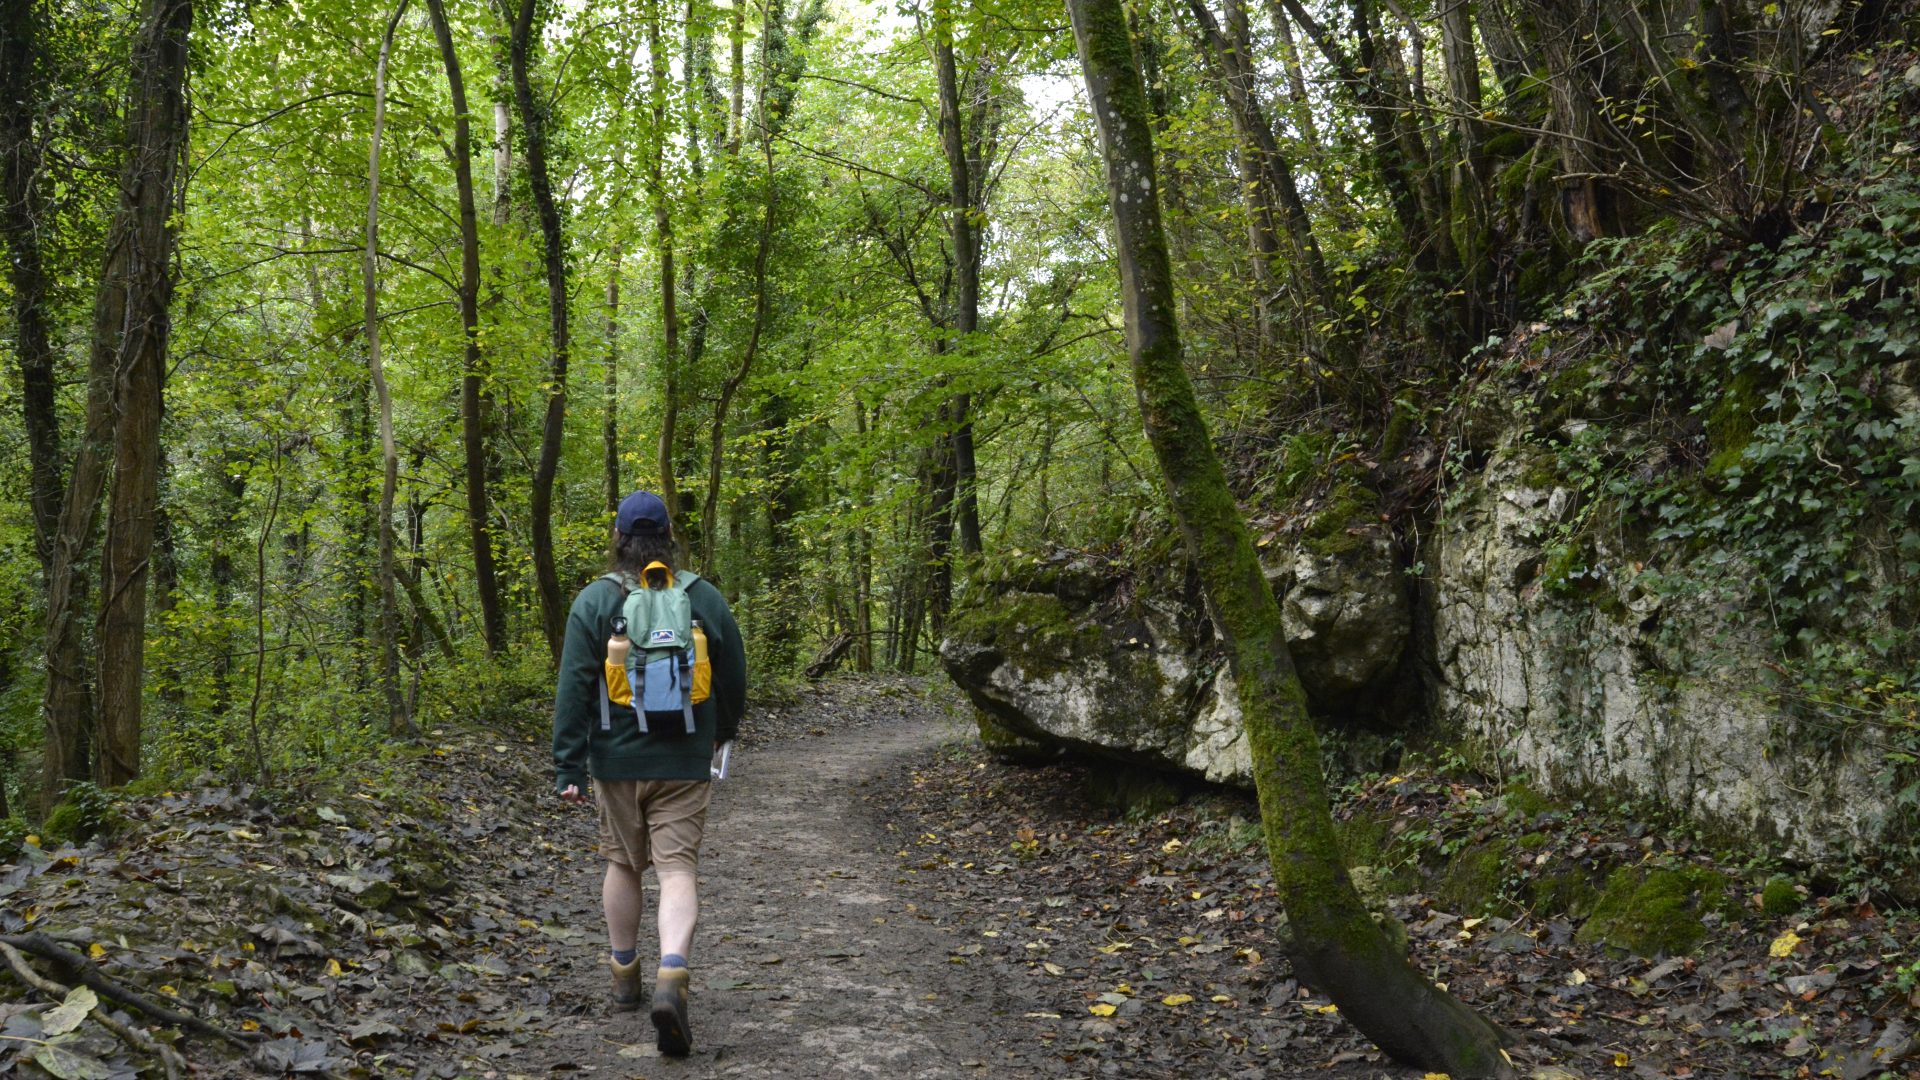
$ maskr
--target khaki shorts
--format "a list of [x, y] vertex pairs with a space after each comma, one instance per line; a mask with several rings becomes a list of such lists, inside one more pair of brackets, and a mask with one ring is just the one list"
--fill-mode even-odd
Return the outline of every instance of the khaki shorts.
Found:
[[596, 780], [593, 785], [598, 812], [601, 854], [609, 861], [642, 870], [651, 864], [657, 871], [696, 870], [711, 789], [711, 782], [692, 780]]

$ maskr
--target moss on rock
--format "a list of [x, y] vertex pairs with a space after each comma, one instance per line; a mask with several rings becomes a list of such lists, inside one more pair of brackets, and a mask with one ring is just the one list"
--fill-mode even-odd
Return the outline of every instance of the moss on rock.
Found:
[[1761, 893], [1761, 906], [1764, 913], [1771, 917], [1779, 917], [1798, 911], [1803, 905], [1802, 897], [1792, 881], [1784, 876], [1774, 876], [1766, 882]]
[[1349, 866], [1380, 865], [1388, 850], [1392, 817], [1390, 813], [1372, 812], [1363, 808], [1344, 820], [1336, 820], [1335, 827], [1343, 855]]
[[1617, 868], [1609, 877], [1577, 939], [1583, 944], [1598, 944], [1639, 957], [1690, 953], [1708, 934], [1701, 916], [1724, 911], [1727, 877], [1716, 871], [1694, 866], [1651, 868], [1642, 866]]
[[1110, 762], [1103, 762], [1087, 774], [1084, 787], [1088, 799], [1096, 805], [1114, 811], [1137, 816], [1148, 816], [1161, 813], [1179, 804], [1182, 799], [1182, 790], [1168, 776], [1155, 770]]
[[1346, 553], [1360, 546], [1363, 540], [1354, 533], [1353, 525], [1372, 522], [1374, 510], [1379, 501], [1378, 494], [1356, 483], [1341, 483], [1328, 494], [1324, 505], [1308, 519], [1301, 532], [1301, 544], [1308, 551], [1318, 556], [1329, 557]]
[[1551, 809], [1553, 804], [1543, 795], [1533, 789], [1523, 781], [1516, 779], [1508, 783], [1503, 790], [1501, 797], [1505, 809], [1525, 820], [1529, 820]]
[[1600, 894], [1590, 871], [1576, 863], [1562, 861], [1535, 872], [1527, 887], [1527, 896], [1534, 914], [1542, 917], [1559, 916], [1580, 919], [1590, 914]]
[[976, 728], [983, 747], [996, 758], [1016, 764], [1043, 764], [1057, 756], [1056, 748], [1027, 737], [1009, 727], [985, 710], [975, 709]]
[[1449, 860], [1434, 886], [1435, 901], [1445, 910], [1461, 914], [1482, 915], [1497, 912], [1510, 906], [1504, 899], [1503, 886], [1513, 859], [1513, 846], [1503, 838], [1464, 847]]

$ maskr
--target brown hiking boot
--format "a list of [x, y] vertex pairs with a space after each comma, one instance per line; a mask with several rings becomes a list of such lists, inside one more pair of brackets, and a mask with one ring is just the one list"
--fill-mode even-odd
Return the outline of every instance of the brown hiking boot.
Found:
[[684, 967], [658, 969], [651, 1005], [650, 1018], [658, 1034], [657, 1047], [662, 1054], [669, 1056], [685, 1056], [690, 1052], [691, 1044], [688, 1007], [689, 970]]
[[612, 972], [613, 1010], [621, 1012], [632, 1012], [639, 1008], [642, 998], [642, 989], [640, 973], [641, 960], [637, 958], [631, 963], [623, 965], [609, 957], [609, 964]]

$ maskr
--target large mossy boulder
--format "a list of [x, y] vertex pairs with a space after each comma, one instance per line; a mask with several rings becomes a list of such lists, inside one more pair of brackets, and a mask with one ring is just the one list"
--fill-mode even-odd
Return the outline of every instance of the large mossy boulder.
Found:
[[[1171, 535], [1145, 553], [1122, 562], [1074, 551], [1008, 561], [975, 577], [952, 615], [940, 653], [947, 670], [980, 710], [983, 740], [998, 753], [1027, 758], [1056, 747], [1092, 752], [1220, 782], [1251, 786], [1250, 760], [1233, 680], [1195, 579]], [[1341, 516], [1268, 566], [1303, 683], [1317, 712], [1343, 720], [1389, 698], [1401, 679], [1412, 620], [1407, 585], [1392, 546], [1363, 514]]]
[[945, 667], [982, 713], [981, 725], [993, 746], [1027, 754], [1036, 746], [1068, 748], [1118, 756], [1140, 764], [1191, 772], [1215, 781], [1248, 781], [1250, 764], [1237, 706], [1209, 625], [1200, 617], [1197, 592], [1179, 563], [1157, 560], [1139, 567], [1122, 567], [1090, 555], [1063, 552], [1004, 565], [994, 578], [978, 578], [955, 611], [940, 651]]
[[1616, 869], [1609, 877], [1577, 939], [1582, 944], [1602, 945], [1620, 952], [1648, 958], [1690, 953], [1704, 941], [1709, 931], [1705, 919], [1724, 917], [1728, 910], [1726, 875], [1698, 866], [1657, 867], [1633, 866]]

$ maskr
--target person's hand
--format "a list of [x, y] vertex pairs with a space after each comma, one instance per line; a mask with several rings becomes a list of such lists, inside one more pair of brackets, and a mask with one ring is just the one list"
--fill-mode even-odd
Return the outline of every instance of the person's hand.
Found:
[[587, 801], [587, 796], [581, 792], [578, 785], [571, 784], [560, 791], [560, 797], [564, 800], [571, 803], [580, 803]]

